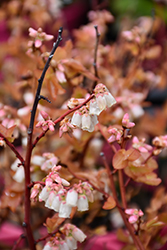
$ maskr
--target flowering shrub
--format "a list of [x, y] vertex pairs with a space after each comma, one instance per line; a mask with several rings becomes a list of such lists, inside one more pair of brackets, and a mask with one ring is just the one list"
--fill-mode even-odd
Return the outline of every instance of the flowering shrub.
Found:
[[[59, 9], [54, 12], [51, 7], [60, 8], [61, 4], [57, 5], [50, 1], [48, 7], [45, 1], [25, 1], [10, 1], [2, 5], [1, 18], [9, 29], [7, 42], [1, 44], [0, 51], [1, 84], [0, 123], [0, 175], [1, 181], [0, 213], [2, 220], [17, 224], [22, 227], [23, 232], [12, 246], [12, 250], [18, 249], [21, 241], [21, 249], [42, 250], [86, 249], [91, 239], [89, 249], [93, 249], [92, 236], [99, 235], [109, 235], [108, 231], [113, 231], [115, 241], [117, 231], [118, 244], [115, 249], [122, 246], [126, 249], [161, 249], [167, 240], [165, 232], [167, 220], [167, 198], [164, 186], [166, 179], [162, 176], [157, 160], [166, 156], [167, 140], [166, 130], [167, 112], [167, 107], [165, 103], [161, 110], [153, 110], [154, 117], [147, 110], [151, 105], [146, 98], [153, 88], [163, 88], [165, 84], [166, 61], [163, 57], [162, 52], [166, 45], [156, 44], [156, 36], [162, 20], [145, 17], [140, 18], [137, 25], [126, 31], [123, 26], [117, 43], [105, 43], [108, 24], [114, 21], [114, 17], [106, 10], [89, 12], [89, 23], [73, 31], [73, 42], [66, 37], [67, 32], [58, 27], [62, 21], [59, 15], [53, 24], [54, 13], [61, 13]], [[157, 60], [162, 60], [161, 65], [148, 68], [147, 64]], [[136, 201], [134, 197], [141, 194], [142, 199]], [[150, 196], [149, 201], [145, 196], [147, 189]], [[49, 23], [48, 32], [43, 32]], [[50, 33], [55, 34], [56, 29], [57, 39]], [[51, 43], [55, 39], [51, 50]]]

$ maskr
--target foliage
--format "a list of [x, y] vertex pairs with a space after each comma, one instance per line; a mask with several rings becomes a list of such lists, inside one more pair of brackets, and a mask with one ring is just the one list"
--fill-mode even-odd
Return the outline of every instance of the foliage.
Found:
[[[68, 31], [59, 27], [64, 24], [61, 14], [60, 5], [52, 5], [53, 1], [33, 1], [28, 0], [20, 1], [13, 0], [3, 4], [0, 13], [1, 22], [5, 28], [6, 40], [1, 42], [0, 51], [0, 76], [1, 80], [0, 99], [0, 177], [3, 181], [1, 185], [0, 214], [3, 222], [9, 222], [18, 225], [24, 229], [18, 238], [12, 249], [71, 249], [87, 249], [87, 244], [91, 243], [93, 249], [92, 236], [99, 235], [95, 240], [102, 239], [102, 250], [105, 246], [104, 239], [100, 238], [104, 233], [107, 240], [117, 240], [114, 249], [157, 249], [163, 246], [167, 239], [165, 234], [167, 219], [167, 199], [164, 185], [165, 177], [160, 176], [160, 169], [158, 165], [158, 158], [166, 157], [167, 139], [166, 131], [167, 113], [167, 105], [165, 101], [161, 108], [154, 107], [146, 98], [153, 89], [165, 90], [166, 84], [166, 43], [159, 44], [155, 38], [163, 22], [158, 16], [155, 20], [148, 17], [140, 17], [133, 28], [126, 30], [126, 24], [122, 25], [122, 29], [117, 41], [112, 44], [105, 44], [108, 24], [114, 22], [114, 17], [107, 10], [89, 11], [89, 23], [73, 31], [73, 41], [68, 38]], [[2, 246], [10, 249], [8, 242], [2, 241]], [[152, 197], [147, 202], [146, 192]], [[134, 199], [141, 194], [142, 200]], [[142, 205], [146, 199], [146, 206]], [[55, 41], [51, 49], [51, 43]]]

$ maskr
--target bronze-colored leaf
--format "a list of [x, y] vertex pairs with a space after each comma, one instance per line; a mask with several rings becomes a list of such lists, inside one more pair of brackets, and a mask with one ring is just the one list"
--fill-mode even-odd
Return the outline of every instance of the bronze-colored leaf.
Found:
[[115, 207], [116, 205], [116, 203], [113, 197], [111, 196], [109, 196], [107, 200], [104, 204], [102, 208], [106, 210], [109, 210]]
[[123, 149], [119, 149], [121, 150], [117, 151], [113, 158], [113, 167], [116, 169], [121, 169], [125, 168], [128, 164], [127, 156], [126, 155], [126, 151]]
[[48, 218], [47, 217], [45, 226], [47, 227], [48, 233], [51, 233], [59, 227], [65, 219], [66, 218], [61, 218], [57, 215], [59, 214], [57, 212], [52, 218]]

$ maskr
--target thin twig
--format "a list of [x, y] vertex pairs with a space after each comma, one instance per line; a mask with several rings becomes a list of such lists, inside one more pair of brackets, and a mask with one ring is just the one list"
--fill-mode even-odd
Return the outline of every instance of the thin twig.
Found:
[[10, 142], [9, 141], [2, 133], [0, 133], [0, 137], [4, 138], [3, 139], [10, 148], [15, 154], [17, 158], [21, 161], [21, 162], [24, 167], [24, 159], [23, 158], [12, 143]]
[[[98, 31], [98, 26], [96, 25], [94, 26], [96, 33], [96, 41], [94, 53], [94, 60], [93, 64], [94, 68], [94, 73], [95, 71], [94, 75], [98, 78], [97, 62], [97, 56], [98, 46], [99, 42], [100, 34]], [[93, 89], [94, 89], [97, 83], [97, 82], [95, 79], [93, 86], [92, 90]]]
[[14, 244], [12, 250], [17, 250], [18, 248], [18, 246], [20, 243], [25, 237], [25, 235], [23, 234], [21, 234], [18, 239]]

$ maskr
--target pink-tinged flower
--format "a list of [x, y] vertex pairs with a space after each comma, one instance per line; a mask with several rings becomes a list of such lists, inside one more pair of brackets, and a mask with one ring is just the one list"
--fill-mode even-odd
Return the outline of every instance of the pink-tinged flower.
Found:
[[84, 98], [76, 99], [77, 98], [72, 98], [68, 101], [67, 106], [68, 108], [72, 109], [83, 103], [85, 100]]
[[81, 243], [85, 240], [87, 236], [82, 232], [79, 228], [75, 227], [72, 232], [72, 235], [76, 241], [79, 241]]
[[55, 191], [50, 191], [49, 195], [46, 201], [45, 202], [45, 207], [52, 209], [52, 204], [55, 197], [56, 196]]
[[122, 121], [122, 126], [125, 128], [129, 128], [127, 129], [134, 127], [135, 125], [135, 123], [129, 121], [129, 115], [130, 114], [126, 113], [123, 118]]
[[101, 112], [100, 108], [99, 108], [95, 99], [92, 99], [90, 102], [89, 110], [89, 114], [99, 115]]
[[45, 181], [45, 185], [47, 186], [51, 186], [53, 183], [53, 179], [49, 177], [47, 177]]
[[152, 146], [145, 143], [145, 138], [140, 139], [140, 141], [135, 135], [132, 140], [132, 144], [133, 148], [137, 149], [142, 153], [146, 153], [152, 150]]
[[122, 134], [123, 136], [123, 131], [121, 129], [113, 128], [109, 128], [108, 131], [111, 135], [108, 140], [109, 143], [111, 143], [115, 141], [118, 141], [118, 143], [121, 142]]
[[51, 35], [47, 35], [44, 31], [43, 33], [42, 28], [40, 28], [37, 30], [34, 29], [30, 27], [29, 30], [29, 37], [30, 35], [33, 39], [34, 37], [34, 46], [37, 48], [41, 47], [43, 41], [49, 41], [53, 39], [54, 37]]
[[163, 148], [167, 147], [167, 135], [162, 136], [156, 137], [155, 137], [152, 142], [153, 145], [159, 148]]
[[59, 212], [60, 206], [60, 205], [62, 201], [61, 195], [65, 194], [64, 193], [61, 189], [56, 196], [54, 198], [52, 202], [52, 206], [51, 207], [54, 211]]
[[56, 73], [55, 73], [58, 81], [60, 81], [58, 82], [62, 84], [67, 82], [64, 72], [60, 71], [61, 70], [56, 70]]
[[141, 211], [143, 210], [133, 209], [126, 209], [125, 212], [127, 215], [130, 215], [129, 220], [128, 218], [129, 223], [133, 224], [137, 222], [139, 218], [143, 216], [145, 214]]
[[66, 242], [65, 241], [61, 241], [63, 242], [60, 242], [59, 247], [60, 250], [69, 250], [69, 248]]
[[77, 241], [71, 236], [67, 236], [65, 239], [66, 242], [70, 250], [71, 249], [77, 249]]
[[42, 170], [48, 171], [49, 170], [58, 163], [58, 158], [55, 156], [53, 155], [55, 154], [45, 153], [42, 155], [48, 160], [44, 161], [44, 162], [41, 167]]
[[39, 195], [39, 201], [41, 202], [42, 201], [46, 201], [48, 199], [50, 192], [50, 187], [49, 189], [46, 185], [42, 190]]
[[53, 248], [49, 242], [47, 242], [44, 247], [43, 250], [53, 250]]
[[59, 217], [62, 218], [70, 218], [70, 214], [71, 214], [72, 207], [66, 204], [66, 202], [62, 201], [64, 202], [61, 202], [59, 210]]
[[41, 127], [43, 130], [44, 131], [46, 131], [49, 127], [49, 131], [50, 129], [53, 133], [54, 130], [54, 127], [55, 125], [53, 121], [52, 120], [48, 120], [46, 121], [39, 121], [36, 125], [37, 128]]
[[90, 115], [88, 112], [87, 108], [85, 106], [81, 108], [80, 111], [76, 111], [73, 115], [71, 122], [71, 124], [80, 128], [83, 130], [90, 132], [93, 132], [94, 130], [95, 125], [98, 123], [97, 116], [95, 115]]
[[16, 171], [14, 175], [13, 174], [13, 178], [16, 182], [21, 183], [24, 181], [25, 177], [24, 167], [23, 166], [19, 166]]
[[32, 189], [31, 192], [31, 196], [29, 197], [35, 201], [37, 196], [38, 195], [40, 190], [41, 190], [41, 185], [39, 184], [35, 184]]
[[77, 208], [78, 206], [78, 211], [87, 211], [89, 208], [88, 200], [86, 195], [79, 195], [78, 197]]
[[91, 114], [98, 115], [104, 110], [108, 107], [110, 107], [116, 103], [116, 101], [114, 97], [111, 94], [106, 87], [106, 86], [101, 83], [97, 85], [96, 86], [94, 90], [95, 95], [95, 99], [91, 100], [90, 102], [89, 113]]
[[77, 206], [78, 197], [78, 193], [73, 189], [71, 189], [67, 192], [66, 199], [66, 204], [73, 207]]
[[77, 109], [77, 111], [75, 111], [73, 115], [71, 120], [71, 124], [80, 128], [82, 121], [82, 116], [81, 111], [80, 113]]
[[68, 118], [63, 119], [60, 123], [60, 127], [59, 132], [60, 139], [62, 137], [63, 133], [68, 133], [70, 136], [72, 134], [73, 130], [75, 127], [70, 123]]

